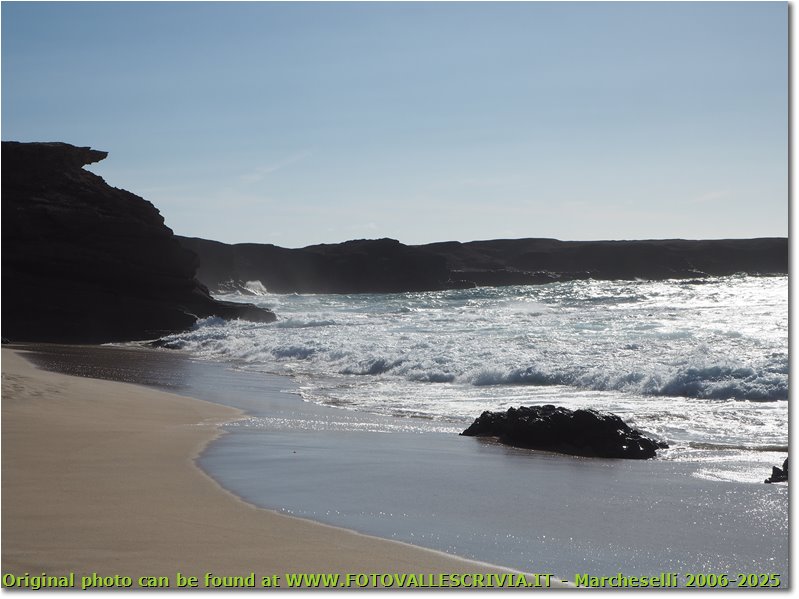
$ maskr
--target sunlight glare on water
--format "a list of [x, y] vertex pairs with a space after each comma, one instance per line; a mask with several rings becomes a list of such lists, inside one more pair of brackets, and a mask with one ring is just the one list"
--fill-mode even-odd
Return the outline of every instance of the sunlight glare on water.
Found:
[[672, 459], [688, 459], [697, 452], [746, 452], [747, 461], [775, 463], [773, 452], [787, 451], [787, 402], [788, 394], [787, 277], [734, 276], [684, 281], [575, 281], [542, 285], [395, 294], [334, 295], [275, 295], [258, 287], [258, 296], [225, 295], [221, 299], [253, 302], [273, 309], [280, 317], [276, 323], [264, 324], [206, 319], [191, 331], [166, 338], [167, 346], [183, 348], [201, 356], [229, 361], [238, 367], [294, 376], [306, 400], [348, 409], [406, 417], [466, 423], [484, 411], [523, 405], [551, 403], [571, 408], [587, 407], [615, 412], [638, 427], [670, 442]]

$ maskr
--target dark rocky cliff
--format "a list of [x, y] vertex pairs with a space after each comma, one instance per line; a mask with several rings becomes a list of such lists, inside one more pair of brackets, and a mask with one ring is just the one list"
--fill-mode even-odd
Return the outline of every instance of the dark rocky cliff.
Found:
[[470, 279], [479, 284], [492, 284], [492, 278], [506, 277], [513, 284], [524, 283], [527, 277], [539, 277], [545, 273], [560, 279], [590, 278], [607, 280], [626, 279], [660, 280], [674, 278], [690, 278], [710, 276], [723, 276], [739, 273], [766, 275], [788, 274], [788, 238], [759, 238], [753, 239], [702, 240], [562, 241], [552, 239], [529, 239], [478, 241], [466, 243], [452, 242], [430, 244], [422, 247], [428, 251], [444, 256], [454, 276]]
[[61, 143], [32, 143], [2, 142], [2, 337], [14, 341], [99, 342], [146, 339], [190, 327], [198, 317], [216, 316], [264, 321], [275, 320], [274, 314], [256, 307], [215, 301], [194, 276], [199, 261], [195, 255], [180, 245], [154, 205], [127, 191], [110, 187], [104, 180], [81, 167], [104, 159], [108, 153]]
[[341, 244], [319, 245], [298, 249], [289, 249], [267, 244], [239, 244], [231, 245], [195, 238], [178, 237], [182, 245], [201, 256], [197, 277], [214, 290], [243, 284], [248, 281], [259, 281], [272, 293], [384, 293], [441, 289], [451, 286], [449, 270], [443, 257], [419, 248], [406, 246], [394, 240], [388, 239], [349, 241]]
[[195, 238], [179, 238], [180, 242], [201, 257], [197, 277], [212, 289], [223, 289], [258, 280], [270, 291], [278, 293], [297, 292], [334, 293], [389, 292], [435, 290], [457, 287], [535, 284], [574, 279], [644, 279], [695, 278], [743, 273], [764, 275], [788, 274], [788, 239], [770, 238], [731, 240], [664, 240], [567, 242], [550, 239], [527, 239], [437, 243], [418, 246], [407, 246], [390, 239], [351, 241], [339, 244], [311, 246], [299, 249], [288, 249], [266, 244], [226, 244]]

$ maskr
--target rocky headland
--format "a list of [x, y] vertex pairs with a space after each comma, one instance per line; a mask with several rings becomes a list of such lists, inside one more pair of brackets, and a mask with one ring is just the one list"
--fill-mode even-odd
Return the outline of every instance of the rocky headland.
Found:
[[249, 305], [215, 301], [195, 276], [199, 258], [180, 244], [156, 208], [146, 200], [127, 191], [111, 187], [102, 178], [82, 168], [106, 158], [107, 152], [61, 143], [34, 143], [2, 142], [2, 335], [4, 340], [97, 343], [114, 341], [151, 339], [190, 327], [197, 319], [213, 315], [228, 318], [241, 318], [267, 322], [276, 319], [272, 312]]
[[457, 282], [450, 281], [450, 273], [444, 257], [391, 239], [357, 240], [336, 244], [321, 244], [299, 249], [290, 249], [268, 244], [228, 244], [196, 238], [178, 237], [183, 246], [199, 256], [198, 278], [213, 291], [241, 290], [248, 281], [258, 281], [271, 293], [350, 293], [427, 291], [455, 286]]
[[546, 283], [578, 279], [635, 280], [687, 279], [692, 280], [743, 273], [755, 275], [779, 275], [788, 273], [788, 238], [771, 238], [716, 240], [562, 241], [551, 239], [525, 239], [438, 243], [410, 246], [391, 239], [363, 240], [290, 249], [267, 244], [227, 244], [196, 238], [177, 237], [181, 243], [199, 256], [198, 279], [214, 291], [242, 290], [248, 281], [258, 281], [271, 293], [383, 293]]

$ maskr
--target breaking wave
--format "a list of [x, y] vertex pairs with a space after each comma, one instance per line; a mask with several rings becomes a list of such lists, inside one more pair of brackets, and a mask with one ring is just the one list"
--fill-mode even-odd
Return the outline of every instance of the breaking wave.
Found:
[[673, 447], [663, 459], [702, 460], [714, 452], [725, 465], [732, 453], [771, 467], [771, 452], [786, 452], [789, 379], [787, 277], [728, 277], [690, 286], [678, 281], [644, 282], [580, 281], [533, 286], [379, 295], [274, 295], [258, 288], [226, 295], [220, 299], [250, 302], [275, 310], [279, 320], [269, 324], [208, 318], [198, 321], [191, 330], [163, 338], [158, 345], [189, 352], [196, 356], [233, 363], [236, 367], [293, 376], [303, 398], [345, 410], [362, 410], [400, 417], [421, 417], [451, 423], [465, 423], [485, 410], [544, 403], [612, 411], [635, 426], [669, 442]]
[[215, 359], [234, 360], [263, 370], [312, 377], [357, 377], [359, 385], [370, 385], [370, 380], [461, 385], [483, 390], [516, 387], [560, 387], [647, 397], [677, 397], [719, 400], [779, 401], [788, 399], [787, 280], [749, 278], [718, 279], [715, 284], [687, 287], [679, 282], [644, 283], [576, 282], [529, 287], [386, 295], [340, 296], [264, 296], [262, 305], [275, 309], [280, 319], [268, 325], [208, 318], [198, 321], [191, 331], [167, 337], [160, 342], [164, 347], [188, 350]]
[[759, 373], [750, 368], [733, 368], [722, 366], [706, 367], [689, 367], [666, 376], [639, 372], [614, 373], [594, 370], [587, 372], [579, 370], [547, 372], [530, 367], [508, 371], [484, 370], [470, 377], [470, 382], [476, 386], [509, 385], [573, 386], [598, 391], [615, 391], [650, 396], [677, 397], [689, 397], [707, 399], [788, 400], [788, 382], [786, 377], [767, 373]]

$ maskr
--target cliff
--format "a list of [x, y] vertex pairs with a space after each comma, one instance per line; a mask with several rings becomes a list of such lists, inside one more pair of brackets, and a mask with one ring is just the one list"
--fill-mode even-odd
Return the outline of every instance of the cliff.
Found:
[[197, 277], [215, 291], [242, 285], [248, 281], [259, 281], [272, 293], [384, 293], [441, 289], [451, 286], [449, 270], [443, 257], [422, 249], [406, 246], [394, 240], [388, 239], [350, 241], [339, 244], [317, 245], [299, 249], [289, 249], [267, 244], [239, 244], [231, 245], [195, 238], [178, 237], [183, 246], [201, 256]]
[[198, 318], [213, 316], [268, 321], [276, 319], [273, 313], [251, 306], [214, 301], [195, 275], [198, 257], [181, 246], [154, 205], [129, 192], [111, 187], [101, 178], [82, 168], [105, 158], [108, 153], [61, 143], [32, 143], [2, 142], [2, 337], [14, 341], [94, 342], [147, 339], [190, 327]]
[[495, 286], [544, 283], [577, 279], [635, 279], [656, 280], [676, 278], [690, 279], [739, 273], [766, 275], [788, 274], [788, 240], [784, 238], [724, 240], [567, 241], [548, 239], [526, 239], [436, 243], [416, 246], [407, 246], [391, 239], [349, 241], [341, 244], [317, 245], [299, 249], [288, 249], [266, 244], [227, 244], [196, 238], [177, 237], [183, 245], [201, 258], [197, 278], [214, 290], [240, 287], [248, 281], [259, 281], [271, 292], [347, 293], [420, 291], [479, 286]]
[[589, 278], [607, 280], [652, 280], [698, 278], [710, 276], [724, 276], [740, 273], [759, 275], [788, 274], [788, 238], [760, 238], [755, 239], [695, 240], [564, 241], [552, 239], [528, 239], [433, 243], [420, 247], [445, 258], [453, 276], [470, 280], [479, 285], [533, 283], [545, 276], [553, 280], [563, 280]]

